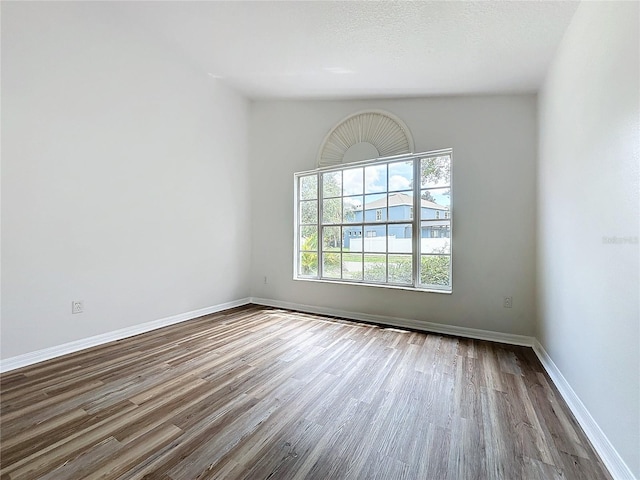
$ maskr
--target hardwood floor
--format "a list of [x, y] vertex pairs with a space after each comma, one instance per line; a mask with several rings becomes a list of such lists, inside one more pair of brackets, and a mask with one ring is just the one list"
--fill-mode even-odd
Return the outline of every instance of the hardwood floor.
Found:
[[215, 314], [7, 373], [1, 377], [1, 479], [201, 479], [205, 478], [252, 479], [528, 479], [611, 479], [530, 348], [359, 324], [332, 318], [253, 306]]

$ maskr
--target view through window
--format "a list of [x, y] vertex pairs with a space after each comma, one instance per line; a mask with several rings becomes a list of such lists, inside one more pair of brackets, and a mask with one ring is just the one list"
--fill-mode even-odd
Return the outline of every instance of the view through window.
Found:
[[451, 275], [452, 191], [451, 187], [452, 151], [449, 149], [348, 164], [295, 174], [296, 206], [295, 231], [295, 279], [356, 283], [450, 292], [452, 287]]

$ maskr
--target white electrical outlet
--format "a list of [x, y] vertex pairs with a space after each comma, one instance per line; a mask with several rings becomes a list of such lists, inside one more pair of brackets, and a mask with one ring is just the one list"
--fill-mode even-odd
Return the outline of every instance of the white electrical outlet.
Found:
[[506, 308], [512, 308], [512, 297], [508, 296], [510, 297], [504, 297], [503, 303], [503, 307]]
[[83, 313], [83, 302], [81, 301], [72, 301], [72, 314], [76, 314]]

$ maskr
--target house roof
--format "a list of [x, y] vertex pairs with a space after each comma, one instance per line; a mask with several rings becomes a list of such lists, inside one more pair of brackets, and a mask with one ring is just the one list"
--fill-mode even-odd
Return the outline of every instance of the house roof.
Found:
[[[389, 198], [388, 207], [406, 205], [413, 206], [413, 197], [404, 193], [399, 192], [389, 193]], [[381, 199], [364, 204], [364, 210], [369, 210], [387, 207], [386, 198], [381, 198]], [[421, 199], [421, 208], [428, 208], [438, 210], [448, 210], [448, 207], [429, 201]]]

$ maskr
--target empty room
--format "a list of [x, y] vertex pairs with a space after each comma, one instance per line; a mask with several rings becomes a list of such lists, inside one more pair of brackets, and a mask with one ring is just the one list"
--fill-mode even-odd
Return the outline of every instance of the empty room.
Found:
[[640, 480], [640, 1], [266, 1], [151, 1], [1, 2], [1, 164], [0, 478], [5, 479], [201, 479]]

